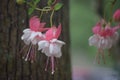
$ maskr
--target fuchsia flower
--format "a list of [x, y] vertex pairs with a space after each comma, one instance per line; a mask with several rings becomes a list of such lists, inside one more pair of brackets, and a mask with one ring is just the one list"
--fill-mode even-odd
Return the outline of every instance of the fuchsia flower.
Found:
[[113, 18], [116, 22], [120, 22], [120, 9], [116, 10], [114, 14], [113, 13]]
[[[49, 29], [45, 34], [45, 39], [38, 42], [38, 50], [42, 50], [43, 54], [44, 52], [47, 57], [48, 55], [48, 60], [50, 56], [51, 60], [52, 66], [51, 64], [52, 70], [52, 74], [54, 74], [54, 57], [60, 58], [62, 54], [61, 49], [62, 45], [66, 44], [65, 43], [65, 42], [58, 40], [59, 35], [60, 37], [61, 29], [61, 23], [58, 27], [57, 29], [55, 26], [54, 26]], [[47, 69], [48, 62], [47, 60], [46, 69]]]
[[[118, 32], [117, 31], [120, 27], [120, 26], [117, 26], [113, 28], [110, 27], [110, 25], [102, 22], [101, 22], [97, 23], [97, 24], [94, 28], [93, 26], [93, 31], [94, 35], [89, 38], [89, 44], [90, 46], [94, 46], [98, 48], [98, 54], [100, 54], [101, 54], [103, 59], [104, 59], [104, 49], [110, 49], [118, 39]], [[96, 58], [96, 60], [97, 58], [99, 63], [99, 58], [98, 60], [99, 55], [97, 55]], [[105, 59], [104, 62], [105, 64]], [[106, 26], [103, 26], [104, 25]]]
[[23, 34], [21, 38], [24, 42], [26, 45], [30, 45], [28, 52], [25, 58], [26, 62], [28, 60], [34, 61], [33, 60], [35, 56], [35, 50], [34, 46], [41, 40], [44, 38], [44, 34], [43, 36], [42, 32], [48, 30], [48, 28], [44, 28], [45, 24], [46, 23], [41, 23], [39, 19], [39, 18], [36, 17], [38, 16], [34, 16], [30, 19], [29, 24], [30, 28], [28, 28], [24, 30], [23, 31], [24, 34]]

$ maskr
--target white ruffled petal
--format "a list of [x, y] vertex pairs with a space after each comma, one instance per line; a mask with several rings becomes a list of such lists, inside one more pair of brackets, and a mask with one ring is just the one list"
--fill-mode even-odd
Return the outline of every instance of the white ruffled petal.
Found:
[[30, 44], [29, 36], [30, 38], [31, 32], [28, 32], [24, 33], [21, 37], [21, 38], [27, 46], [28, 45]]
[[61, 57], [62, 56], [61, 47], [63, 47], [59, 44], [55, 44], [54, 47], [54, 56], [57, 57]]
[[27, 39], [23, 40], [26, 45], [29, 45], [30, 44], [30, 40], [25, 40]]
[[110, 37], [102, 37], [98, 35], [94, 35], [90, 37], [89, 40], [89, 44], [90, 46], [94, 46], [98, 48], [104, 49], [108, 49], [112, 47], [112, 41]]
[[30, 37], [31, 33], [24, 33], [21, 37], [22, 40], [27, 39]]
[[92, 46], [96, 46], [97, 48], [99, 40], [99, 35], [94, 35], [90, 37], [89, 40], [89, 45]]
[[53, 43], [51, 39], [51, 42], [49, 42], [45, 40], [39, 41], [38, 46], [38, 50], [42, 50], [42, 53], [46, 53], [44, 54], [49, 57], [52, 56], [57, 57], [61, 57], [62, 56], [61, 49], [62, 45], [66, 44], [62, 41], [55, 39], [54, 38]]
[[112, 41], [109, 37], [103, 38], [105, 37], [101, 37], [99, 43], [98, 41], [99, 45], [96, 47], [103, 49], [108, 49], [112, 47]]
[[38, 50], [40, 50], [46, 47], [48, 47], [49, 43], [47, 41], [43, 40], [44, 41], [39, 41], [38, 44]]
[[54, 50], [54, 45], [52, 44], [50, 44], [49, 49], [50, 54], [53, 54], [55, 49]]
[[37, 36], [36, 32], [32, 32], [30, 38], [29, 36], [29, 40], [31, 40], [31, 41]]
[[23, 33], [31, 32], [32, 31], [28, 28], [26, 29], [25, 30], [24, 28]]
[[37, 35], [38, 37], [39, 35], [39, 40], [42, 36], [42, 33], [40, 32], [32, 32], [30, 37], [29, 38], [31, 41], [35, 39]]
[[36, 45], [38, 43], [38, 39], [34, 39], [31, 41], [33, 45]]
[[50, 45], [52, 45], [52, 51], [50, 53], [52, 52], [51, 56], [60, 57], [61, 57], [62, 54], [61, 51], [62, 44], [58, 44], [54, 43]]

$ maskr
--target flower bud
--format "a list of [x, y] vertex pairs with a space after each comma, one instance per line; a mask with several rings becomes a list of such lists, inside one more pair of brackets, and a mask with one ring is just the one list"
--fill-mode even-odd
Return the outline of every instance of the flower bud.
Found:
[[26, 1], [22, 0], [16, 0], [16, 3], [20, 5], [21, 5]]
[[113, 18], [116, 22], [120, 22], [120, 9], [116, 10], [114, 14], [113, 13]]

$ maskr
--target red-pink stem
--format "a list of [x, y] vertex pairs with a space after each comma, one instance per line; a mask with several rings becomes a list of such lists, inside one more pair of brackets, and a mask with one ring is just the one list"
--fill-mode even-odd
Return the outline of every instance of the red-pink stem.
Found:
[[47, 71], [47, 69], [49, 61], [49, 57], [48, 57], [46, 62], [45, 71]]
[[53, 75], [55, 71], [54, 70], [54, 57], [52, 55], [51, 60], [51, 64], [52, 62], [51, 68], [52, 66], [52, 73]]

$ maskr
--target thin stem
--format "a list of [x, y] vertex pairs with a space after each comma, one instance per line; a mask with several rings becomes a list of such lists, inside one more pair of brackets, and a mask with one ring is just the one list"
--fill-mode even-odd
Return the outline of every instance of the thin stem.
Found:
[[41, 11], [51, 11], [51, 8], [48, 9], [44, 8], [46, 9], [35, 8], [36, 10]]
[[[111, 5], [110, 12], [110, 16], [112, 16], [112, 14], [113, 8], [117, 0], [113, 0]], [[111, 24], [113, 20], [112, 19], [111, 17], [109, 20]]]
[[53, 22], [52, 22], [54, 11], [54, 10], [53, 10], [50, 17], [50, 24], [52, 28]]
[[29, 49], [25, 58], [25, 61], [27, 61], [29, 57], [30, 52], [32, 47], [32, 45], [31, 43]]
[[35, 8], [37, 7], [29, 2], [26, 2], [29, 6], [34, 7], [36, 10], [41, 11], [51, 11], [51, 7], [47, 6], [42, 9], [38, 8]]
[[46, 62], [45, 71], [47, 71], [47, 69], [49, 61], [49, 57], [48, 57]]
[[41, 20], [43, 13], [43, 11], [41, 11], [40, 18]]
[[52, 62], [51, 68], [52, 66], [52, 73], [53, 75], [55, 71], [54, 70], [54, 57], [52, 55], [51, 60], [51, 64]]
[[101, 53], [104, 64], [106, 63], [104, 55], [104, 51], [102, 49]]

